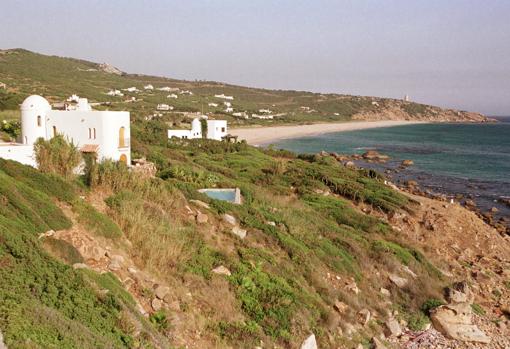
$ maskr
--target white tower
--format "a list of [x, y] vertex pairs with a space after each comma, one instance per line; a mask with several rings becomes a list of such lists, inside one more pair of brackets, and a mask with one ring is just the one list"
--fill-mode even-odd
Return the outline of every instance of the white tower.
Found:
[[198, 118], [194, 118], [192, 122], [191, 133], [192, 138], [202, 138], [202, 126], [201, 122]]
[[45, 98], [37, 95], [31, 95], [25, 99], [21, 105], [21, 120], [22, 142], [24, 144], [34, 144], [39, 137], [46, 138], [46, 121], [47, 113], [51, 110], [51, 106]]

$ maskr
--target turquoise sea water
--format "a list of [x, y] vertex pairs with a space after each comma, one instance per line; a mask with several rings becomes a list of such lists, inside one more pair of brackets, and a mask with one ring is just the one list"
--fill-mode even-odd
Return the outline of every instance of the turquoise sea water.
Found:
[[284, 140], [275, 144], [277, 148], [283, 148], [297, 152], [316, 153], [322, 150], [347, 154], [362, 153], [369, 149], [375, 149], [380, 152], [391, 156], [392, 161], [384, 165], [365, 165], [381, 170], [396, 169], [403, 159], [412, 159], [415, 165], [403, 171], [395, 171], [392, 176], [396, 182], [414, 178], [421, 184], [432, 191], [454, 195], [459, 193], [476, 199], [486, 208], [496, 206], [510, 217], [510, 208], [495, 203], [500, 197], [510, 197], [510, 117], [499, 118], [500, 122], [492, 124], [422, 124], [326, 134], [318, 136]]

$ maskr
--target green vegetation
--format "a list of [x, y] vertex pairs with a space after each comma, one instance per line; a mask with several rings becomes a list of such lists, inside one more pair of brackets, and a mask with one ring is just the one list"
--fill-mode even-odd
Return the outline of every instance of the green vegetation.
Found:
[[34, 150], [37, 163], [40, 170], [45, 173], [49, 173], [58, 174], [67, 178], [70, 178], [73, 174], [74, 169], [79, 165], [82, 159], [81, 154], [76, 146], [72, 142], [68, 142], [62, 135], [58, 135], [48, 140], [44, 140], [43, 138], [39, 138], [34, 145]]
[[78, 221], [85, 225], [90, 231], [100, 236], [108, 238], [116, 238], [122, 236], [122, 232], [118, 226], [107, 216], [101, 213], [89, 204], [84, 201], [80, 199], [78, 199], [72, 203], [73, 211], [78, 215]]
[[482, 316], [486, 314], [486, 312], [479, 304], [475, 303], [471, 304], [472, 311], [477, 315]]

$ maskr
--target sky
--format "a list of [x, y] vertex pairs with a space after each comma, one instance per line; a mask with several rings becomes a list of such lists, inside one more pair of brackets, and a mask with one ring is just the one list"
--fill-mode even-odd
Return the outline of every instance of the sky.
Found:
[[0, 0], [0, 48], [23, 48], [42, 53], [109, 63], [127, 72], [157, 75], [189, 80], [206, 79], [256, 87], [300, 90], [398, 98], [408, 94], [413, 101], [441, 106], [481, 112], [490, 115], [510, 115], [510, 0], [189, 0], [88, 0]]

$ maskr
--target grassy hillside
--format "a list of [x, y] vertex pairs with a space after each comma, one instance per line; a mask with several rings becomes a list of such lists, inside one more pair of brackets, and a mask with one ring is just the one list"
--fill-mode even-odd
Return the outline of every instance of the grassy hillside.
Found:
[[[347, 121], [353, 118], [369, 119], [392, 118], [400, 119], [463, 120], [483, 120], [482, 116], [443, 110], [439, 108], [399, 100], [334, 94], [324, 94], [296, 91], [258, 89], [207, 81], [187, 81], [151, 76], [127, 74], [119, 75], [103, 71], [98, 64], [76, 59], [43, 55], [20, 49], [0, 51], [0, 82], [6, 84], [6, 89], [0, 88], [0, 110], [16, 110], [20, 102], [29, 94], [40, 94], [55, 102], [62, 102], [73, 93], [95, 102], [104, 103], [97, 109], [126, 110], [132, 111], [132, 119], [137, 122], [157, 112], [156, 118], [168, 124], [177, 124], [186, 119], [184, 112], [198, 112], [205, 113], [217, 118], [227, 118], [232, 125], [299, 123], [323, 121]], [[225, 112], [224, 100], [213, 96], [217, 94], [230, 95], [234, 97], [233, 104], [234, 112], [245, 112], [249, 119]], [[253, 118], [252, 114], [264, 115], [261, 109], [270, 109], [273, 120], [262, 120]], [[161, 103], [169, 104], [175, 108], [170, 112], [156, 111], [156, 106]], [[105, 95], [111, 89], [117, 89], [124, 93], [123, 97]], [[157, 90], [161, 87], [179, 88], [180, 91], [169, 92]], [[131, 87], [137, 87], [141, 92], [128, 92], [122, 90]], [[146, 84], [152, 84], [155, 90], [143, 90]], [[170, 94], [177, 94], [178, 98], [166, 98]], [[183, 91], [191, 91], [193, 95], [179, 93]], [[218, 107], [208, 105], [215, 102]]]

